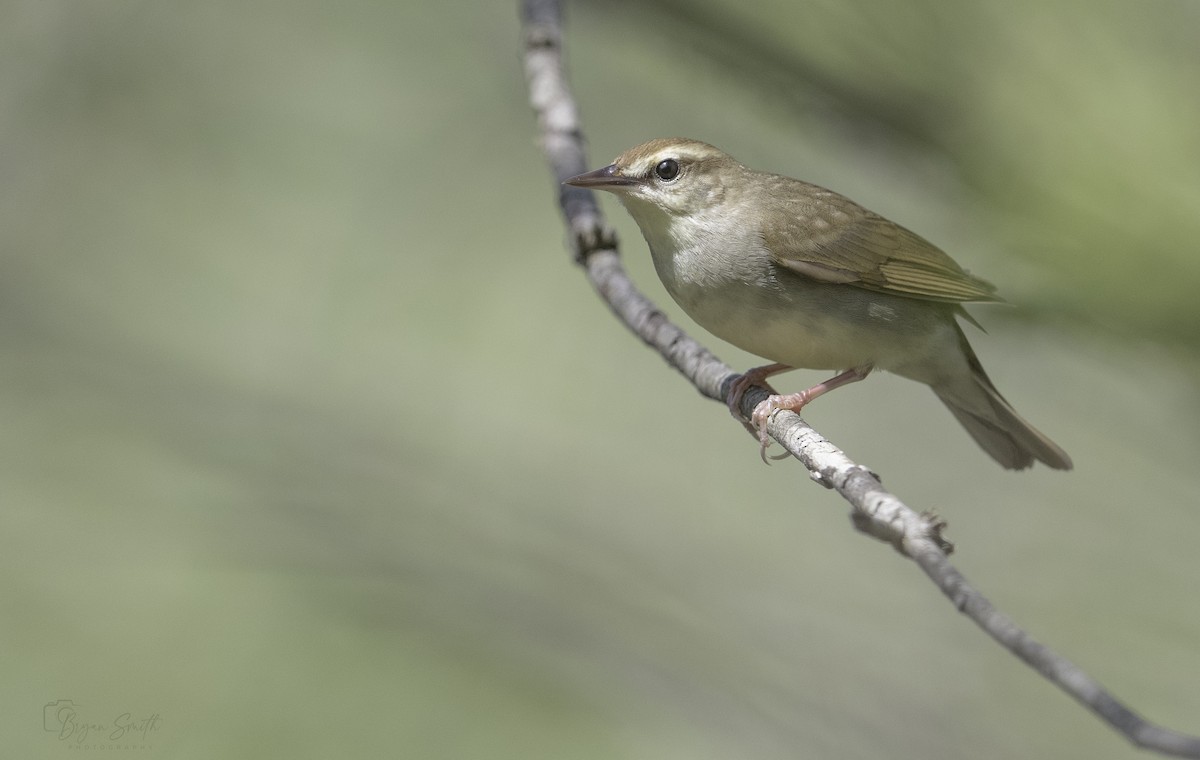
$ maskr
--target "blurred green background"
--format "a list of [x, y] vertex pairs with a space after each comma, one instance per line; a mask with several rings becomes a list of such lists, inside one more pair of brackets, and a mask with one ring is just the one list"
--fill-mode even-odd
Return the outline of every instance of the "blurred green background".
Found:
[[[514, 3], [9, 1], [0, 3], [0, 602], [0, 725], [9, 757], [68, 757], [84, 744], [95, 757], [723, 758], [1081, 758], [1142, 756], [958, 617], [913, 565], [850, 530], [844, 505], [786, 461], [764, 468], [753, 443], [720, 406], [701, 399], [612, 319], [571, 264], [525, 93]], [[1200, 5], [1191, 1], [1007, 3], [858, 1], [570, 3], [567, 51], [596, 166], [648, 137], [682, 134], [714, 142], [748, 164], [829, 185], [930, 238], [998, 286], [1013, 306], [973, 309], [990, 332], [971, 337], [994, 380], [1017, 408], [1074, 455], [1076, 471], [1005, 473], [979, 451], [925, 388], [885, 375], [823, 399], [805, 416], [910, 503], [948, 518], [960, 568], [998, 604], [1153, 720], [1200, 732], [1199, 473]], [[144, 736], [60, 738], [44, 726], [43, 706], [71, 699], [81, 720], [113, 729], [120, 714], [159, 718]], [[607, 199], [633, 278], [677, 320], [631, 222]], [[755, 359], [708, 341], [735, 367]], [[819, 375], [795, 373], [779, 386], [794, 391]]]

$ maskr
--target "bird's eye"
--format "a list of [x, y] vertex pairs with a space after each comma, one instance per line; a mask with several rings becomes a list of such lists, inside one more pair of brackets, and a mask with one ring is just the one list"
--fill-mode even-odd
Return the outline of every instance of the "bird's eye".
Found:
[[678, 176], [680, 169], [679, 163], [674, 159], [666, 159], [657, 164], [654, 171], [656, 176], [663, 181], [670, 181], [674, 179]]

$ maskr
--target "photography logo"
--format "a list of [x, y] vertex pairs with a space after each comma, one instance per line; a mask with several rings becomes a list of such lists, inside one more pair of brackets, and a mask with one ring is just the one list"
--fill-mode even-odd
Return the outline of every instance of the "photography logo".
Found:
[[78, 706], [71, 700], [56, 700], [45, 705], [43, 709], [43, 722], [44, 730], [62, 735], [63, 731], [74, 724], [75, 717], [78, 713]]
[[43, 730], [54, 734], [58, 740], [66, 742], [78, 749], [150, 749], [153, 734], [161, 728], [161, 716], [156, 712], [146, 716], [135, 716], [130, 712], [123, 712], [112, 718], [96, 719], [95, 711], [85, 711], [82, 706], [71, 700], [58, 699], [43, 705]]

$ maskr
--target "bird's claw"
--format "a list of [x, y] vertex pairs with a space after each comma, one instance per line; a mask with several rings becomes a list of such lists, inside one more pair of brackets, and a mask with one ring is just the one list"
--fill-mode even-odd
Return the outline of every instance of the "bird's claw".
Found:
[[[766, 452], [771, 443], [767, 430], [767, 426], [774, 413], [781, 410], [797, 412], [809, 401], [808, 391], [786, 395], [772, 395], [757, 405], [753, 412], [751, 419], [751, 425], [756, 432], [761, 445], [760, 450], [760, 457], [766, 464], [770, 464]], [[778, 456], [769, 457], [775, 460], [786, 458], [791, 455], [788, 451]]]

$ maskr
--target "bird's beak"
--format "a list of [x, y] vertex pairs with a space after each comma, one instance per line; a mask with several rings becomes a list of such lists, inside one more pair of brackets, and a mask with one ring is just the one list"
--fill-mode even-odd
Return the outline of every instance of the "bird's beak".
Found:
[[580, 187], [603, 189], [608, 189], [623, 186], [635, 185], [637, 180], [619, 174], [615, 163], [603, 168], [580, 174], [564, 180], [564, 184]]

